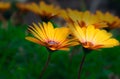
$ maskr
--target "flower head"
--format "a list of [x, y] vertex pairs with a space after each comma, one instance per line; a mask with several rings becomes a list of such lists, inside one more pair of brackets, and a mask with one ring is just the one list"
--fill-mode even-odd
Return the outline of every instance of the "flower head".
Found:
[[53, 5], [49, 5], [45, 3], [42, 1], [41, 1], [38, 6], [36, 3], [32, 3], [28, 5], [27, 6], [29, 11], [31, 11], [41, 16], [42, 19], [50, 19], [58, 15], [59, 11], [59, 8], [58, 7]]
[[107, 32], [108, 31], [98, 29], [96, 28], [92, 25], [90, 25], [86, 27], [80, 27], [76, 22], [73, 27], [71, 24], [70, 27], [75, 36], [77, 37], [84, 48], [92, 49], [107, 48], [119, 45], [119, 41], [115, 40], [117, 39], [112, 38], [112, 34]]
[[4, 11], [7, 10], [11, 7], [11, 4], [8, 2], [0, 2], [0, 10]]
[[[88, 11], [84, 12], [80, 14], [82, 15], [78, 16], [80, 18], [77, 20], [79, 24], [81, 27], [85, 27], [90, 25], [94, 25], [96, 28], [100, 28], [107, 27], [106, 23], [98, 19], [98, 17], [97, 17], [93, 14], [92, 14]], [[72, 20], [74, 17], [71, 17]]]
[[39, 22], [38, 24], [39, 25], [37, 25], [33, 23], [33, 26], [35, 27], [30, 26], [29, 31], [35, 36], [33, 37], [26, 37], [26, 39], [35, 43], [45, 46], [51, 50], [54, 50], [52, 51], [57, 50], [69, 50], [69, 48], [67, 47], [73, 46], [78, 44], [79, 43], [74, 40], [76, 39], [69, 39], [68, 37], [69, 33], [69, 29], [67, 27], [55, 28], [53, 27], [52, 23], [48, 22], [49, 23], [43, 23], [43, 24], [42, 26]]
[[16, 3], [16, 7], [20, 10], [24, 12], [28, 11], [28, 5], [30, 5], [30, 3]]
[[120, 28], [120, 18], [109, 13], [110, 12], [102, 13], [101, 11], [98, 11], [97, 10], [96, 15], [99, 19], [100, 20], [101, 20], [107, 23], [108, 27], [106, 28], [112, 29], [116, 28]]
[[[67, 10], [61, 9], [59, 16], [60, 17], [64, 19], [68, 22], [72, 22], [78, 20], [80, 18], [77, 16], [80, 16], [82, 12], [81, 12], [77, 10], [72, 10], [68, 8]], [[71, 18], [70, 17], [72, 17], [72, 21]]]
[[96, 28], [100, 28], [107, 27], [106, 23], [101, 20], [98, 20], [100, 19], [93, 14], [88, 11], [82, 12], [81, 12], [77, 10], [66, 9], [68, 10], [66, 11], [63, 10], [61, 13], [61, 17], [63, 17], [67, 22], [72, 23], [78, 23], [81, 27], [85, 27], [90, 25], [94, 25]]

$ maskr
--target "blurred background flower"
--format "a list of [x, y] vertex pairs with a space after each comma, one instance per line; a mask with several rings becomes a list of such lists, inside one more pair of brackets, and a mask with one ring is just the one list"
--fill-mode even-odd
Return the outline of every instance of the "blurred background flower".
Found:
[[46, 2], [41, 1], [41, 2], [38, 3], [40, 4], [32, 3], [26, 6], [28, 10], [40, 16], [42, 20], [43, 21], [47, 22], [48, 21], [59, 14], [59, 10], [58, 6], [51, 5], [44, 3]]

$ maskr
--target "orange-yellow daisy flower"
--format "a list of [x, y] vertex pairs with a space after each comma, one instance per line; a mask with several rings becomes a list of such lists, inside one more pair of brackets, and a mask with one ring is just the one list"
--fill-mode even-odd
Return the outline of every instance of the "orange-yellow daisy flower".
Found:
[[101, 20], [107, 23], [109, 29], [120, 28], [120, 18], [109, 13], [110, 12], [102, 13], [101, 11], [97, 11], [96, 14], [97, 17]]
[[39, 25], [37, 25], [33, 23], [33, 25], [34, 27], [31, 26], [29, 29], [29, 31], [35, 36], [33, 37], [29, 37], [29, 36], [25, 38], [28, 40], [41, 45], [45, 46], [51, 50], [54, 50], [52, 51], [57, 50], [69, 50], [69, 48], [67, 47], [73, 46], [79, 44], [79, 43], [75, 41], [77, 39], [70, 39], [68, 38], [69, 32], [69, 28], [66, 27], [56, 28], [53, 27], [52, 23], [48, 22], [49, 23], [43, 23], [43, 24], [42, 26], [39, 22], [38, 24]]
[[82, 12], [81, 12], [77, 10], [66, 9], [68, 10], [66, 11], [63, 10], [61, 13], [61, 17], [63, 17], [67, 22], [72, 23], [80, 23], [78, 24], [82, 27], [85, 27], [90, 25], [94, 25], [96, 28], [100, 28], [107, 27], [106, 23], [101, 20], [98, 20], [100, 19], [93, 14], [88, 11]]
[[0, 2], [0, 10], [4, 11], [10, 9], [11, 5], [9, 2]]
[[36, 3], [32, 3], [28, 5], [27, 6], [29, 11], [31, 11], [41, 16], [41, 18], [46, 19], [50, 19], [58, 15], [59, 13], [59, 8], [58, 7], [53, 5], [49, 5], [42, 1], [41, 1], [38, 6]]
[[92, 25], [90, 25], [86, 27], [80, 27], [79, 24], [75, 23], [74, 26], [70, 25], [70, 27], [75, 36], [77, 37], [84, 48], [93, 49], [107, 48], [119, 45], [119, 41], [115, 40], [117, 39], [112, 38], [112, 34], [107, 32], [106, 30], [101, 30], [97, 28], [96, 28]]

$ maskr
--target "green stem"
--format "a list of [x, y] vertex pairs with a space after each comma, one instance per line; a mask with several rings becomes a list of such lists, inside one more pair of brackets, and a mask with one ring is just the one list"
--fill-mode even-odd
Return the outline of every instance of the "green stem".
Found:
[[86, 54], [84, 54], [82, 58], [82, 60], [80, 64], [80, 67], [78, 73], [78, 79], [82, 78], [81, 77], [82, 68], [86, 57]]
[[38, 79], [42, 79], [42, 77], [45, 72], [47, 68], [51, 58], [51, 54], [49, 52], [48, 57], [48, 58], [45, 65], [40, 74]]

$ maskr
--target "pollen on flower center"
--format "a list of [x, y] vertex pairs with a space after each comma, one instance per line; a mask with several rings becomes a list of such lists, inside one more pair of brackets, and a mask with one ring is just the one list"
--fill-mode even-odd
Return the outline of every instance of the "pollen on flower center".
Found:
[[51, 40], [50, 39], [47, 43], [50, 49], [52, 50], [56, 50], [56, 49], [58, 46], [58, 42]]
[[83, 43], [83, 45], [89, 47], [95, 45], [91, 42], [87, 42]]
[[48, 41], [49, 46], [50, 45], [54, 45], [58, 44], [58, 43], [52, 40]]

